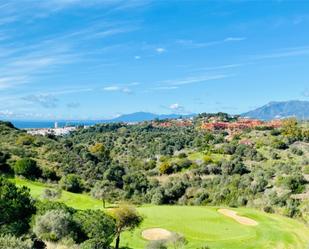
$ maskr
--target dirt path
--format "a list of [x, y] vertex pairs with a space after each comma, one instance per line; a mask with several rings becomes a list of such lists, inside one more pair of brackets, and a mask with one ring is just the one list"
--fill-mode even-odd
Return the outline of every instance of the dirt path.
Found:
[[154, 228], [150, 229], [147, 229], [142, 232], [142, 236], [144, 239], [153, 241], [154, 240], [165, 240], [170, 238], [172, 234], [170, 231], [160, 228]]
[[245, 217], [237, 215], [237, 212], [232, 210], [226, 209], [219, 209], [218, 212], [224, 215], [233, 219], [239, 223], [243, 225], [251, 226], [255, 226], [258, 225], [258, 221], [257, 223], [255, 220]]

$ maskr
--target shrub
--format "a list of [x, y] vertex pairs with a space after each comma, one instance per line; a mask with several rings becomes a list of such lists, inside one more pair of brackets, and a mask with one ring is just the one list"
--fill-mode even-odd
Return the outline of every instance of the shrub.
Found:
[[304, 174], [309, 174], [309, 165], [306, 165], [306, 167], [305, 165], [303, 170]]
[[171, 245], [172, 243], [173, 248], [185, 248], [185, 246], [188, 242], [184, 236], [180, 234], [176, 233], [173, 233], [171, 237], [168, 240]]
[[34, 137], [28, 134], [24, 134], [26, 135], [19, 136], [16, 142], [19, 145], [30, 145], [34, 143], [35, 139]]
[[17, 187], [12, 183], [5, 179], [0, 177], [0, 208], [1, 212], [0, 219], [0, 234], [7, 234], [20, 235], [28, 231], [31, 216], [35, 213], [35, 208], [34, 203], [30, 196], [29, 189], [24, 187], [20, 188]]
[[209, 164], [213, 163], [213, 161], [211, 157], [212, 156], [206, 155], [203, 157], [203, 160], [204, 164], [208, 165]]
[[23, 177], [30, 178], [35, 178], [40, 176], [41, 175], [41, 171], [37, 164], [35, 160], [28, 158], [24, 158], [19, 160], [15, 163], [14, 170], [15, 174], [25, 176]]
[[6, 153], [4, 153], [0, 151], [0, 174], [1, 172], [5, 173], [9, 173], [11, 170], [8, 164], [7, 165], [7, 161], [10, 157], [10, 155]]
[[61, 194], [61, 189], [54, 190], [52, 189], [47, 189], [49, 188], [45, 189], [44, 190], [42, 194], [42, 198], [44, 199], [53, 200], [58, 199], [60, 198], [62, 193]]
[[294, 146], [291, 150], [292, 153], [299, 156], [302, 156], [304, 153], [302, 150], [295, 147]]
[[6, 235], [6, 236], [1, 235], [0, 238], [0, 249], [31, 249], [32, 247], [31, 242], [29, 241], [23, 241], [20, 239], [10, 235]]
[[[87, 210], [83, 211], [79, 211], [73, 215], [73, 220], [77, 225], [80, 231], [79, 240], [85, 240], [92, 239], [86, 245], [99, 243], [99, 245], [104, 245], [106, 247], [113, 241], [115, 229], [115, 222], [113, 218], [98, 210]], [[88, 247], [91, 248], [98, 248], [96, 247]]]
[[107, 249], [111, 248], [106, 244], [106, 241], [98, 239], [89, 239], [91, 240], [87, 240], [80, 245], [80, 249]]
[[162, 162], [159, 167], [159, 172], [162, 174], [169, 174], [173, 173], [173, 165], [167, 162]]
[[67, 175], [62, 177], [60, 181], [60, 185], [63, 189], [71, 192], [78, 193], [82, 192], [84, 188], [84, 185], [82, 179], [78, 176], [74, 174], [69, 174]]
[[187, 154], [183, 152], [182, 152], [178, 154], [178, 158], [181, 159], [187, 158]]
[[64, 203], [60, 202], [45, 200], [43, 201], [37, 201], [36, 203], [37, 213], [35, 214], [40, 215], [42, 215], [49, 211], [54, 210], [62, 210], [67, 213], [73, 214], [75, 211], [74, 209], [65, 205]]
[[263, 209], [264, 212], [269, 213], [274, 213], [274, 209], [270, 206], [265, 206]]
[[66, 237], [74, 237], [74, 232], [72, 219], [71, 214], [66, 212], [62, 210], [53, 210], [49, 211], [43, 215], [39, 216], [37, 216], [35, 222], [34, 231], [37, 235], [39, 238], [50, 241], [58, 241]]
[[160, 240], [156, 240], [154, 241], [150, 241], [148, 245], [147, 244], [146, 249], [167, 249], [166, 241]]

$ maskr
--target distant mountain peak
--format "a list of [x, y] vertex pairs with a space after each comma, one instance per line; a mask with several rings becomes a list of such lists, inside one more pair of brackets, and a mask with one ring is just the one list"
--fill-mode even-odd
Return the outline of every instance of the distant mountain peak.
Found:
[[241, 114], [243, 116], [247, 117], [260, 119], [265, 120], [280, 118], [295, 117], [299, 119], [309, 119], [309, 101], [293, 100], [289, 101], [274, 101], [270, 102], [267, 104], [254, 110]]

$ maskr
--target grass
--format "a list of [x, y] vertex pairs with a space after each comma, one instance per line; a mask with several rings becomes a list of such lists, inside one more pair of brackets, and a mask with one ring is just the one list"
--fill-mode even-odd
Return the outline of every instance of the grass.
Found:
[[242, 225], [233, 220], [222, 215], [217, 212], [217, 208], [213, 207], [181, 206], [144, 206], [138, 209], [145, 219], [141, 227], [132, 232], [128, 232], [123, 235], [121, 245], [136, 249], [143, 249], [148, 244], [141, 236], [141, 232], [145, 229], [158, 227], [183, 234], [188, 241], [185, 249], [198, 249], [207, 245], [211, 249], [303, 249], [307, 248], [309, 241], [309, 228], [303, 224], [291, 219], [276, 215], [271, 215], [251, 209], [243, 208], [234, 209], [240, 214], [258, 221], [259, 225], [255, 227], [251, 227]]
[[[73, 193], [65, 191], [62, 191], [61, 198], [57, 200], [57, 201], [65, 203], [68, 206], [78, 209], [98, 209], [102, 208], [102, 201], [98, 200], [95, 199], [90, 196], [85, 194], [81, 194]], [[16, 178], [11, 180], [17, 185], [20, 186], [25, 186], [29, 188], [32, 196], [36, 198], [40, 199], [44, 190], [48, 188], [52, 189], [53, 187], [52, 186], [48, 186], [42, 183], [30, 181], [25, 179]]]
[[[139, 206], [138, 211], [144, 216], [144, 220], [141, 226], [132, 232], [126, 232], [122, 235], [121, 242], [121, 246], [126, 246], [133, 249], [144, 249], [148, 242], [141, 237], [141, 233], [144, 229], [151, 228], [163, 228], [184, 235], [188, 242], [185, 249], [198, 249], [207, 245], [211, 249], [306, 249], [309, 245], [309, 228], [305, 225], [295, 220], [277, 215], [264, 213], [253, 209], [243, 208], [234, 209], [241, 215], [251, 218], [257, 221], [259, 225], [255, 227], [245, 226], [238, 223], [232, 219], [219, 214], [216, 207], [184, 206], [149, 206]], [[99, 209], [103, 207], [101, 201], [96, 200], [85, 194], [77, 194], [63, 191], [60, 199], [58, 200], [76, 209]], [[13, 180], [18, 186], [25, 186], [29, 188], [33, 197], [40, 198], [44, 189], [53, 187], [40, 183], [18, 178]]]

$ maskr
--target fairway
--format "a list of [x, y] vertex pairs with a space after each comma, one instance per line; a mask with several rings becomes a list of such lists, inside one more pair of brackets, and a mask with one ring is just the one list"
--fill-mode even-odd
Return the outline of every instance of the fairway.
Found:
[[[188, 242], [185, 249], [201, 249], [207, 245], [211, 249], [306, 249], [309, 245], [309, 228], [297, 221], [288, 218], [273, 214], [269, 214], [252, 209], [245, 208], [229, 209], [237, 212], [237, 215], [251, 219], [259, 223], [255, 226], [249, 226], [241, 224], [235, 220], [218, 212], [219, 207], [183, 206], [149, 206], [138, 207], [138, 211], [144, 216], [144, 221], [140, 227], [132, 232], [127, 232], [122, 235], [121, 242], [121, 246], [126, 246], [133, 249], [144, 249], [148, 242], [141, 236], [144, 230], [156, 228], [161, 228], [171, 232], [176, 232], [184, 235]], [[75, 194], [63, 190], [61, 198], [57, 200], [77, 209], [99, 209], [103, 207], [101, 201], [96, 200], [85, 194]], [[11, 180], [18, 185], [30, 188], [32, 196], [39, 199], [43, 191], [47, 186], [41, 183], [16, 178]]]

